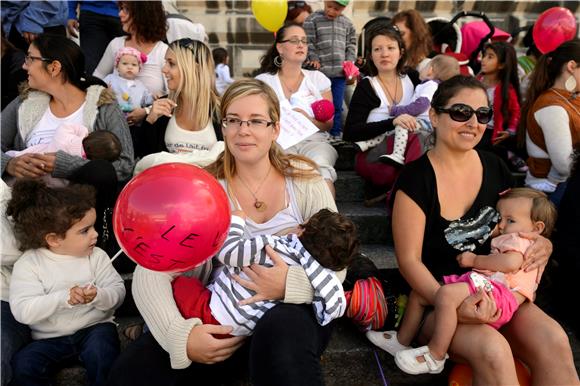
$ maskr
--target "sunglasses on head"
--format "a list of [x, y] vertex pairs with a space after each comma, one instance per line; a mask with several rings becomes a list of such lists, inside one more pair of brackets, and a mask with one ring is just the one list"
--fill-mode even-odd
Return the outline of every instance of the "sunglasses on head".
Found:
[[448, 108], [440, 107], [434, 107], [435, 111], [439, 113], [447, 113], [454, 121], [461, 122], [465, 122], [469, 120], [475, 114], [478, 122], [481, 124], [486, 124], [490, 122], [492, 118], [493, 114], [492, 108], [488, 107], [481, 107], [476, 110], [469, 106], [468, 105], [459, 103], [460, 104], [454, 104]]

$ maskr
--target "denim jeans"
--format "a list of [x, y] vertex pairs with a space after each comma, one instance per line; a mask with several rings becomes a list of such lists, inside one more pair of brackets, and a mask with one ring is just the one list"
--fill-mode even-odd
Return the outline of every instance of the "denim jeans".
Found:
[[8, 385], [12, 378], [12, 368], [10, 362], [15, 353], [31, 341], [30, 330], [28, 326], [20, 323], [14, 319], [9, 306], [9, 303], [5, 301], [1, 301], [1, 378], [1, 385], [4, 386]]
[[14, 375], [14, 383], [19, 386], [44, 385], [50, 385], [54, 383], [53, 378], [56, 372], [61, 367], [79, 361], [86, 369], [90, 386], [101, 386], [106, 385], [106, 380], [113, 363], [119, 354], [120, 346], [117, 329], [113, 323], [101, 323], [78, 331], [74, 334], [60, 337], [36, 340], [26, 346], [15, 355], [12, 360]]
[[124, 34], [122, 28], [119, 18], [95, 13], [87, 11], [81, 11], [79, 17], [80, 45], [85, 56], [85, 67], [87, 76], [92, 74], [100, 61], [110, 41], [114, 38]]
[[342, 113], [344, 100], [344, 96], [346, 84], [346, 79], [343, 77], [334, 77], [330, 78], [331, 82], [331, 88], [334, 106], [335, 110], [333, 126], [330, 132], [331, 135], [336, 136], [341, 134], [342, 130]]

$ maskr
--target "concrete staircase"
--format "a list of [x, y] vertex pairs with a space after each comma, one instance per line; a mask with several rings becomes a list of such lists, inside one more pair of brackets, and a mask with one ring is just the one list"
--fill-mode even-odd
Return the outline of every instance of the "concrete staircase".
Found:
[[[322, 358], [323, 368], [327, 385], [334, 386], [428, 385], [435, 386], [447, 385], [447, 377], [454, 364], [449, 361], [443, 373], [439, 375], [410, 376], [400, 371], [396, 366], [392, 357], [381, 350], [377, 350], [347, 319], [342, 319], [337, 322], [332, 339]], [[357, 224], [362, 244], [362, 252], [372, 260], [386, 277], [399, 279], [393, 245], [390, 220], [385, 201], [379, 203], [372, 207], [364, 207], [364, 181], [353, 171], [355, 150], [350, 144], [337, 145], [339, 156], [337, 163], [338, 179], [336, 183], [337, 203], [340, 212], [350, 217]], [[58, 386], [82, 386], [86, 385], [84, 368], [79, 367], [63, 369], [58, 376]], [[127, 326], [141, 322], [141, 318], [136, 315], [118, 318], [121, 341], [123, 349], [129, 342], [122, 332]], [[566, 327], [573, 347], [576, 368], [580, 370], [580, 341], [567, 325]], [[538, 303], [549, 304], [549, 300], [540, 293]], [[234, 386], [251, 385], [247, 379], [243, 379]], [[126, 275], [126, 282], [129, 289], [131, 281], [130, 275]]]

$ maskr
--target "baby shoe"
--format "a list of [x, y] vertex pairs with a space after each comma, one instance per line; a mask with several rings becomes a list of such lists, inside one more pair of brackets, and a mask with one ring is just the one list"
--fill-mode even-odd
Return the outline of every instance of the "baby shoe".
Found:
[[[400, 351], [395, 354], [395, 362], [400, 369], [405, 372], [413, 375], [430, 373], [428, 374], [438, 374], [443, 371], [445, 362], [449, 356], [446, 354], [443, 360], [438, 360], [434, 359], [429, 350], [428, 346], [423, 346], [417, 348]], [[425, 358], [423, 362], [418, 361], [417, 357], [421, 357]]]
[[370, 330], [365, 333], [370, 342], [392, 355], [394, 356], [398, 351], [406, 350], [411, 347], [400, 344], [398, 340], [396, 331], [374, 331]]

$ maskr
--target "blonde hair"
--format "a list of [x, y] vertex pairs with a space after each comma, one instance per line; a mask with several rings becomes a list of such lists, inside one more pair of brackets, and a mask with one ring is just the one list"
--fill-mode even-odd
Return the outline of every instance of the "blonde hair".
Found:
[[432, 68], [434, 79], [441, 81], [444, 81], [453, 77], [460, 74], [460, 66], [458, 61], [453, 57], [448, 55], [440, 54], [432, 58], [429, 64]]
[[170, 92], [169, 98], [177, 102], [177, 110], [185, 112], [189, 120], [193, 121], [198, 129], [203, 129], [211, 122], [213, 117], [217, 115], [219, 107], [219, 97], [215, 87], [215, 74], [213, 58], [210, 49], [202, 42], [186, 38], [175, 41], [168, 46], [175, 54], [178, 68], [180, 75], [180, 81], [177, 90]]
[[[235, 82], [226, 90], [222, 98], [220, 109], [220, 116], [225, 117], [229, 108], [233, 102], [241, 98], [253, 95], [260, 95], [268, 105], [268, 113], [272, 121], [278, 124], [280, 120], [280, 112], [279, 101], [275, 93], [270, 86], [260, 80], [254, 79], [243, 79]], [[297, 155], [286, 154], [276, 142], [273, 140], [269, 150], [269, 159], [274, 169], [284, 176], [291, 177], [304, 177], [309, 178], [317, 176], [317, 165], [311, 160], [305, 157]], [[224, 179], [230, 183], [236, 172], [235, 158], [230, 151], [226, 141], [225, 150], [220, 155], [216, 161], [206, 167], [206, 170], [219, 179]]]
[[555, 205], [550, 201], [545, 193], [534, 189], [523, 187], [525, 188], [513, 188], [501, 195], [500, 200], [506, 199], [527, 198], [532, 200], [531, 219], [534, 222], [540, 221], [544, 223], [545, 227], [541, 235], [548, 237], [550, 236], [554, 228], [557, 216], [557, 211]]

